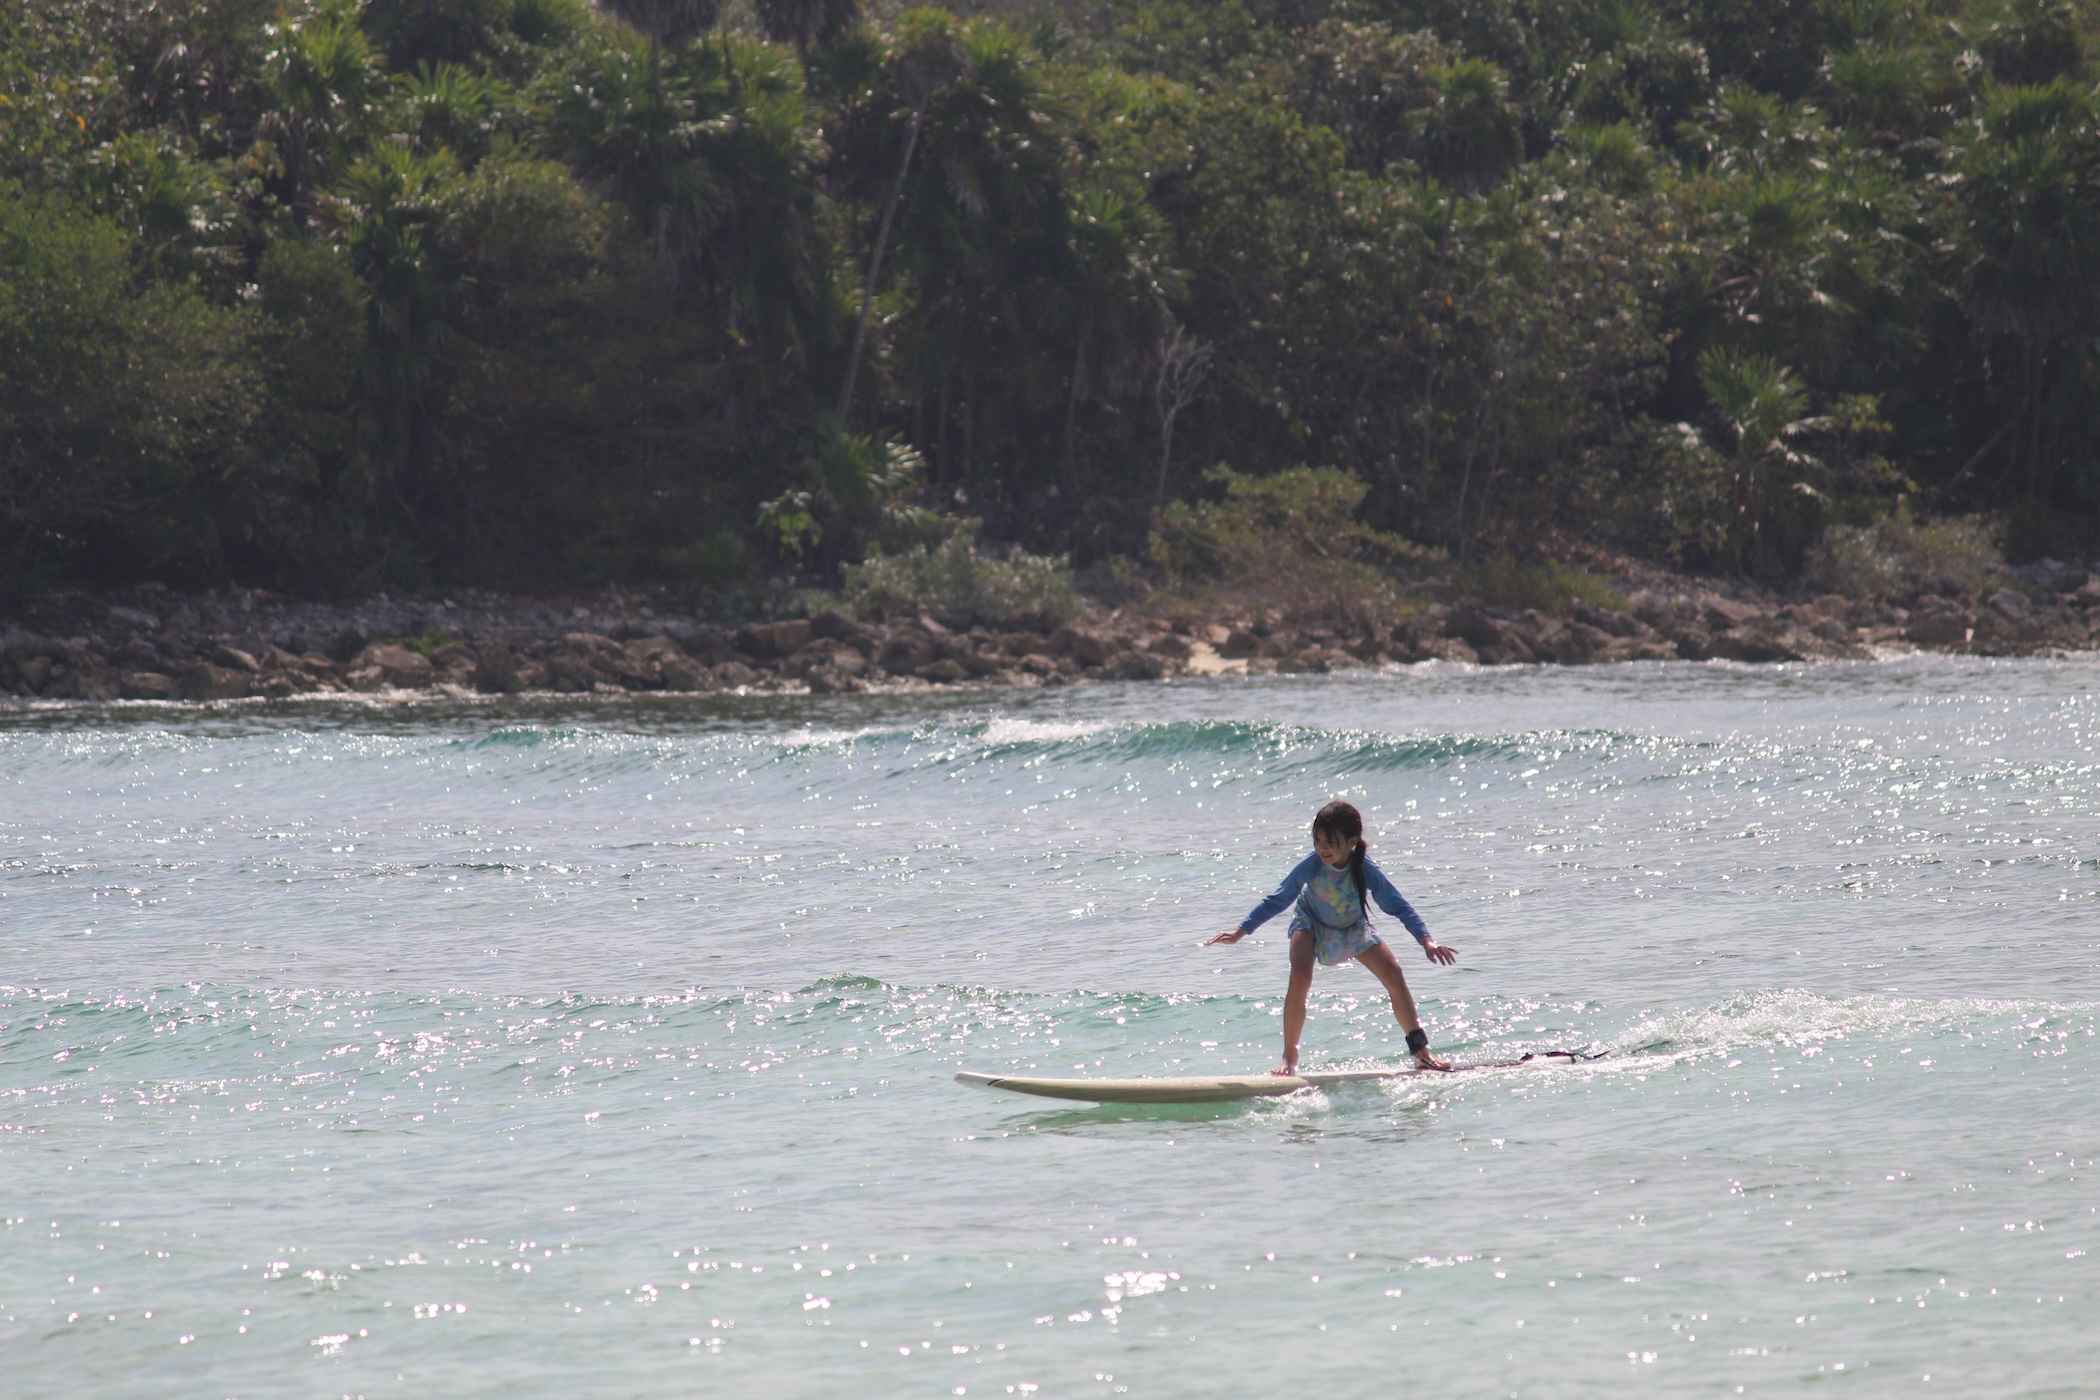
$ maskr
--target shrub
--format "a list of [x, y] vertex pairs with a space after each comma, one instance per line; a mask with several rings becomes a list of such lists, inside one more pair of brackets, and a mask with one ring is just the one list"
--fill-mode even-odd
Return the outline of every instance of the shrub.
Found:
[[979, 553], [972, 545], [978, 519], [952, 521], [945, 539], [892, 554], [873, 552], [863, 563], [843, 566], [846, 600], [857, 613], [869, 619], [926, 613], [947, 626], [1000, 625], [1050, 626], [1078, 615], [1083, 608], [1065, 561], [1015, 550], [1002, 560]]
[[1322, 619], [1391, 620], [1399, 605], [1394, 575], [1431, 557], [1426, 550], [1361, 522], [1355, 515], [1369, 488], [1364, 481], [1340, 469], [1300, 467], [1258, 478], [1219, 466], [1208, 477], [1225, 488], [1222, 501], [1174, 503], [1162, 514], [1150, 540], [1151, 561], [1164, 577], [1167, 593], [1196, 606], [1228, 601], [1283, 621]]
[[2005, 568], [1994, 523], [1981, 516], [1949, 517], [1920, 523], [1913, 518], [1906, 502], [1894, 514], [1865, 526], [1830, 526], [1809, 557], [1807, 575], [1812, 585], [1851, 597], [1884, 597], [1940, 581], [1974, 591]]
[[1454, 577], [1456, 589], [1491, 604], [1516, 608], [1532, 608], [1554, 615], [1563, 615], [1578, 601], [1617, 611], [1629, 611], [1630, 603], [1612, 589], [1608, 579], [1550, 558], [1534, 564], [1520, 564], [1505, 554]]

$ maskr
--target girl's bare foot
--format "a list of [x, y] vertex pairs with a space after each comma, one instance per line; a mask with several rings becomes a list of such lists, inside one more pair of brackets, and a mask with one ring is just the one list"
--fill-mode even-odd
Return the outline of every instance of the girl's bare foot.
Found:
[[1416, 1054], [1414, 1058], [1418, 1067], [1423, 1069], [1449, 1072], [1453, 1067], [1447, 1062], [1442, 1060], [1425, 1050]]
[[1282, 1066], [1271, 1070], [1270, 1073], [1275, 1076], [1288, 1077], [1297, 1075], [1297, 1071], [1295, 1065], [1287, 1063]]

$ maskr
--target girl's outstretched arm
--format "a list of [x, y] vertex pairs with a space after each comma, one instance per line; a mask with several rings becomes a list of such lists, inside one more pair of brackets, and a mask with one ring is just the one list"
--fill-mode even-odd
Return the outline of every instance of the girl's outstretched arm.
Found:
[[1320, 864], [1320, 857], [1313, 853], [1296, 865], [1274, 892], [1260, 902], [1238, 926], [1220, 933], [1205, 941], [1204, 946], [1235, 943], [1295, 901], [1299, 892]]
[[1419, 915], [1380, 869], [1367, 858], [1363, 863], [1366, 892], [1382, 911], [1399, 919], [1420, 944], [1428, 958], [1442, 965], [1449, 965], [1456, 960], [1457, 949], [1440, 943], [1432, 936]]

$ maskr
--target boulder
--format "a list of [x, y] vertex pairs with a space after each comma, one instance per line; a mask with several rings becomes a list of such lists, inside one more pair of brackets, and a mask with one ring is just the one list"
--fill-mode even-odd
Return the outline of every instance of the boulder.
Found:
[[256, 658], [248, 652], [224, 643], [213, 645], [210, 652], [211, 660], [220, 666], [254, 673], [260, 671], [261, 667]]
[[500, 642], [484, 642], [479, 649], [473, 680], [476, 689], [485, 694], [515, 694], [523, 688], [517, 657], [510, 647]]
[[1755, 606], [1716, 595], [1711, 595], [1704, 599], [1705, 612], [1708, 620], [1716, 632], [1743, 625], [1763, 616], [1762, 611]]
[[712, 688], [712, 677], [695, 659], [682, 654], [663, 657], [659, 663], [665, 690], [690, 693]]
[[811, 671], [806, 680], [812, 694], [848, 693], [866, 689], [865, 683], [835, 669], [826, 667]]
[[1911, 613], [1900, 635], [1919, 646], [1941, 648], [1963, 645], [1973, 639], [1976, 620], [1968, 611], [1943, 599], [1935, 597], [1920, 600], [1920, 606]]
[[812, 636], [846, 643], [862, 651], [869, 651], [877, 635], [874, 629], [850, 617], [836, 608], [827, 608], [813, 615], [809, 620]]
[[181, 698], [191, 700], [212, 700], [242, 697], [251, 693], [255, 683], [255, 675], [243, 670], [215, 665], [207, 662], [198, 664], [185, 672], [178, 682], [177, 693]]
[[147, 671], [130, 671], [122, 673], [120, 680], [120, 690], [124, 698], [137, 699], [167, 700], [176, 697], [177, 686], [174, 678], [162, 673]]
[[1108, 638], [1093, 630], [1068, 623], [1059, 627], [1051, 636], [1050, 643], [1057, 652], [1070, 655], [1084, 665], [1095, 666], [1105, 664], [1116, 652], [1116, 647]]
[[2004, 617], [2015, 622], [2024, 622], [2034, 614], [2034, 605], [2026, 595], [2008, 586], [1995, 591], [1988, 600], [1989, 605]]
[[614, 674], [631, 689], [664, 689], [668, 684], [666, 667], [686, 659], [681, 649], [670, 638], [654, 635], [628, 641], [617, 654], [606, 657]]
[[1476, 664], [1481, 660], [1474, 648], [1461, 637], [1440, 637], [1428, 638], [1420, 648], [1422, 659], [1431, 659], [1457, 663]]
[[1754, 615], [1750, 622], [1713, 634], [1710, 646], [1711, 655], [1747, 662], [1759, 663], [1800, 660], [1804, 658], [1803, 652], [1772, 619]]
[[375, 692], [385, 688], [387, 684], [385, 673], [377, 666], [353, 666], [343, 676], [344, 682], [351, 690], [364, 693]]
[[1159, 656], [1135, 650], [1127, 650], [1114, 655], [1105, 663], [1103, 672], [1104, 678], [1118, 680], [1158, 680], [1166, 673], [1166, 664]]
[[1696, 623], [1682, 622], [1665, 629], [1678, 654], [1686, 660], [1706, 660], [1714, 656], [1712, 635], [1707, 628]]
[[803, 619], [770, 623], [752, 624], [739, 629], [734, 638], [735, 648], [752, 656], [764, 659], [783, 657], [791, 654], [807, 644], [814, 635], [811, 622]]
[[895, 630], [882, 645], [879, 655], [880, 663], [893, 673], [912, 673], [919, 667], [930, 663], [938, 657], [937, 639], [912, 624]]
[[912, 673], [923, 679], [934, 682], [945, 683], [953, 683], [967, 679], [969, 674], [959, 662], [951, 658], [944, 658], [919, 667]]
[[1221, 660], [1242, 660], [1259, 655], [1262, 640], [1246, 629], [1234, 628], [1229, 631], [1223, 641], [1216, 644]]
[[549, 655], [545, 662], [548, 674], [548, 688], [565, 693], [587, 693], [593, 691], [599, 683], [612, 684], [609, 678], [592, 665], [589, 659], [570, 650], [561, 650]]
[[1188, 639], [1172, 633], [1168, 633], [1155, 638], [1147, 648], [1152, 654], [1169, 660], [1185, 662], [1193, 655], [1193, 649]]
[[726, 688], [743, 688], [756, 683], [760, 677], [755, 670], [741, 662], [729, 660], [713, 668], [713, 680], [719, 685]]
[[364, 648], [352, 663], [352, 670], [379, 669], [386, 685], [402, 688], [420, 688], [430, 685], [434, 678], [434, 670], [428, 658], [408, 647], [397, 643], [373, 643]]

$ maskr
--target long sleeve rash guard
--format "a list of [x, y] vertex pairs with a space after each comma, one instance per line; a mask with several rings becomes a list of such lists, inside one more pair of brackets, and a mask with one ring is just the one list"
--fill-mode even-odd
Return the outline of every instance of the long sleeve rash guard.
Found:
[[[1431, 936], [1423, 920], [1374, 863], [1367, 857], [1362, 864], [1366, 896], [1383, 911], [1397, 918], [1418, 941], [1426, 942]], [[1291, 870], [1277, 889], [1259, 903], [1238, 926], [1249, 933], [1294, 903], [1305, 884], [1325, 866], [1318, 853], [1309, 855]]]

